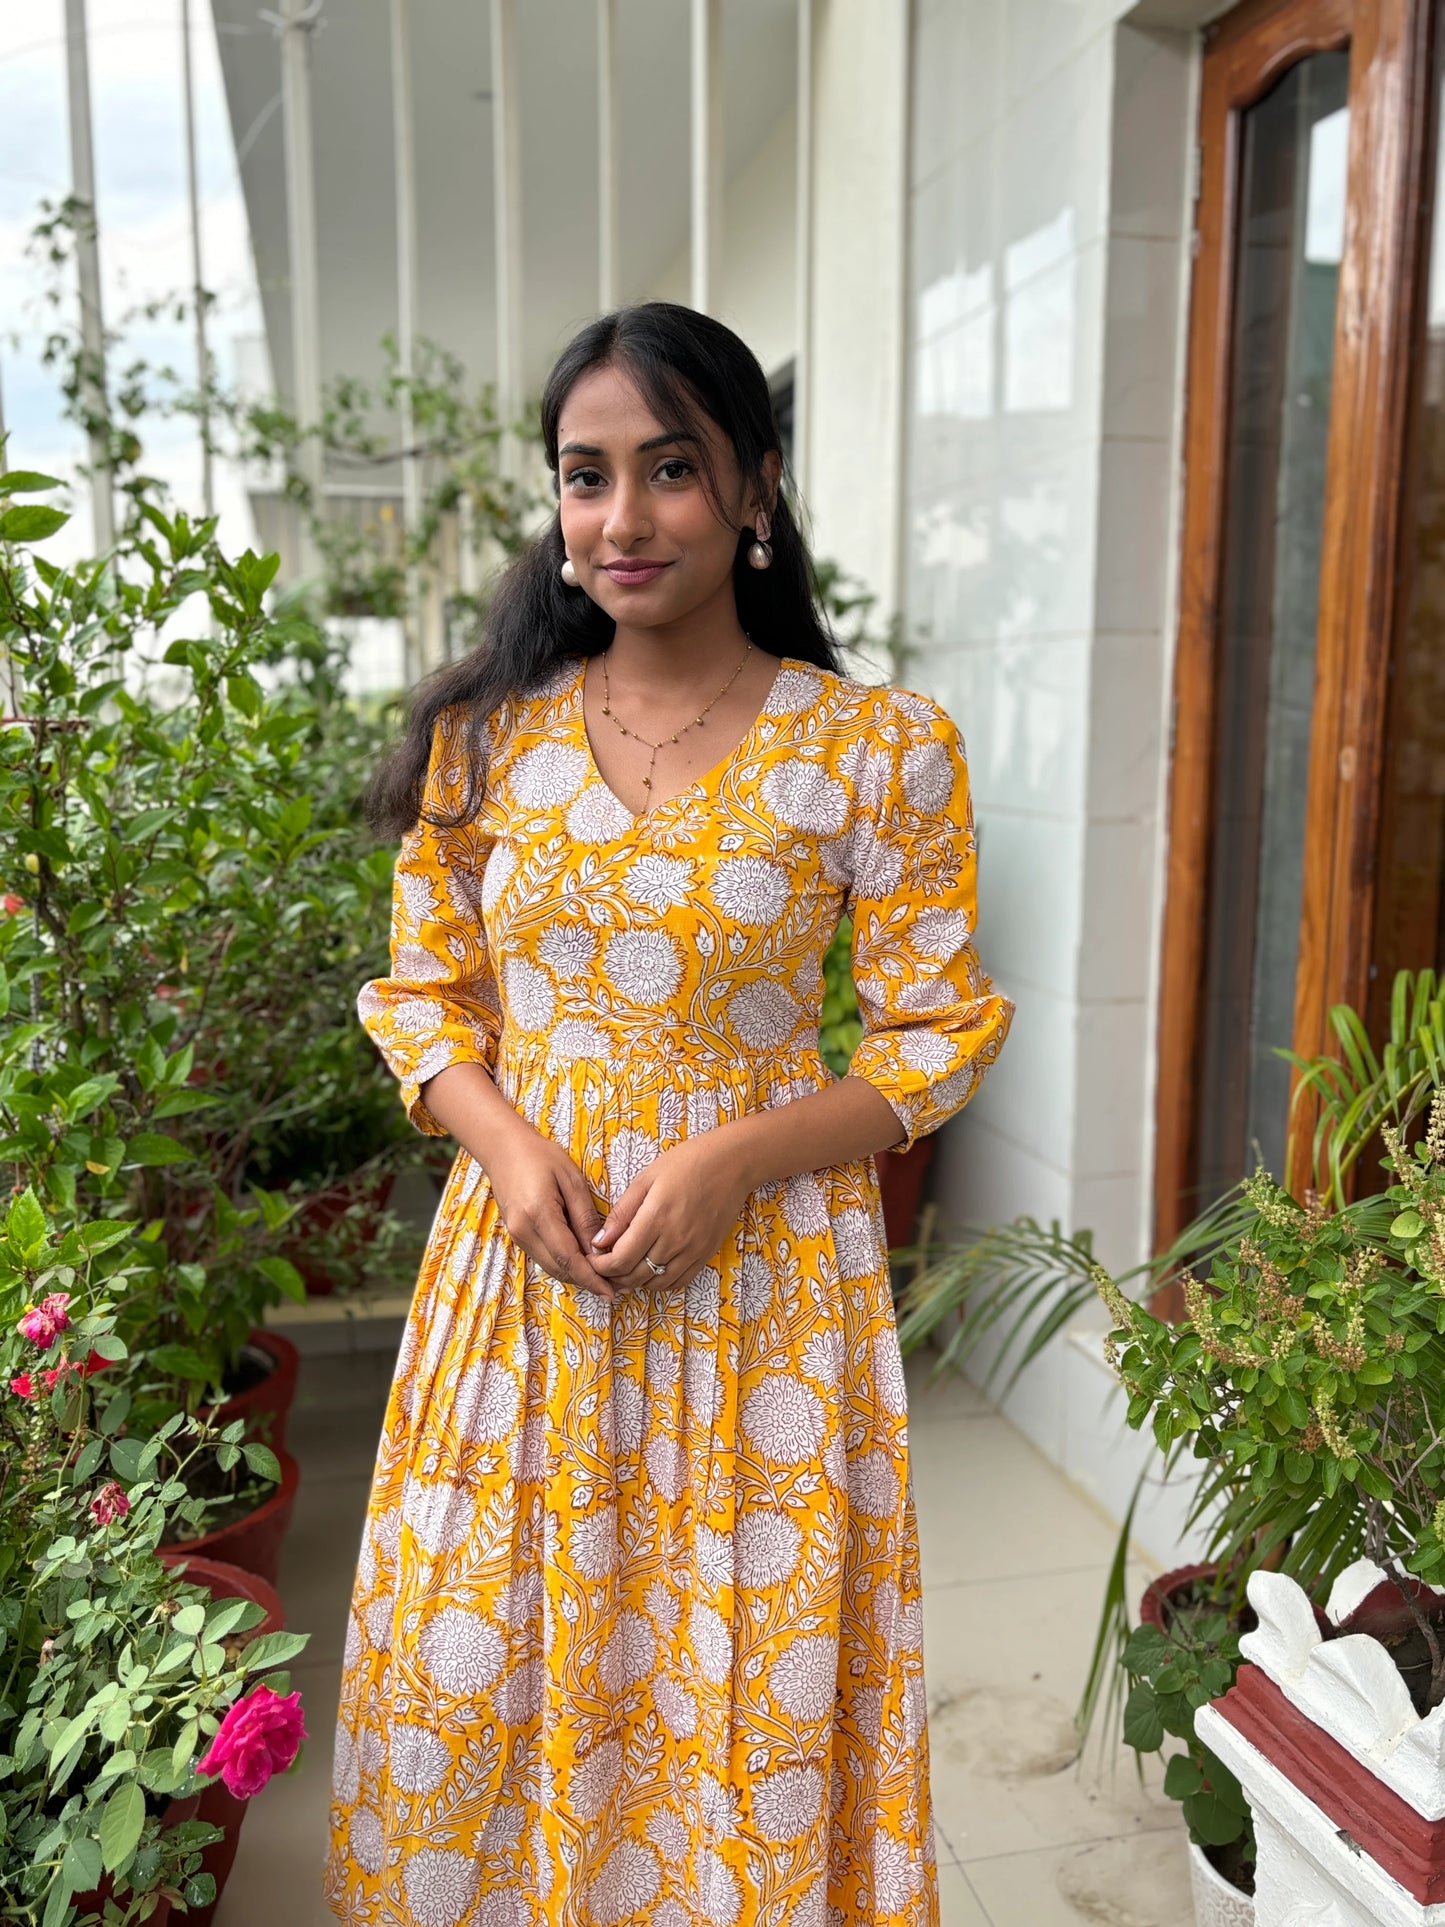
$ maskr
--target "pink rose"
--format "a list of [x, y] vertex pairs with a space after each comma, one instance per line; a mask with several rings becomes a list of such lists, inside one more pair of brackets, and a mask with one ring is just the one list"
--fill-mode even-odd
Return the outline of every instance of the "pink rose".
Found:
[[289, 1768], [306, 1736], [299, 1691], [283, 1697], [262, 1683], [228, 1709], [219, 1729], [196, 1769], [207, 1776], [219, 1773], [228, 1790], [237, 1798], [248, 1799], [260, 1791], [274, 1774]]
[[131, 1508], [131, 1503], [124, 1489], [116, 1481], [108, 1481], [91, 1500], [90, 1509], [97, 1525], [107, 1526], [126, 1515]]
[[17, 1322], [19, 1331], [43, 1350], [52, 1348], [60, 1334], [69, 1329], [71, 1322], [68, 1315], [70, 1295], [64, 1292], [55, 1292], [48, 1295], [38, 1307], [30, 1307]]

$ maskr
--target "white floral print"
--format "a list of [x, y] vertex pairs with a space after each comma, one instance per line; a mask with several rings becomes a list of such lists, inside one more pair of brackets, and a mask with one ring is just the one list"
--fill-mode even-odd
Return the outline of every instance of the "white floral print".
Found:
[[[348, 1622], [334, 1773], [328, 1900], [351, 1927], [750, 1927], [764, 1906], [794, 1927], [937, 1927], [916, 1538], [907, 1477], [906, 1413], [875, 1175], [867, 1158], [761, 1185], [696, 1278], [605, 1301], [549, 1276], [509, 1238], [485, 1171], [461, 1154], [438, 1209], [395, 1373]], [[974, 835], [960, 737], [936, 704], [786, 659], [753, 731], [700, 781], [635, 819], [597, 776], [582, 716], [582, 662], [572, 658], [475, 730], [460, 712], [442, 712], [421, 821], [398, 859], [391, 974], [362, 987], [357, 1006], [421, 1131], [442, 1134], [426, 1105], [427, 1081], [455, 1062], [480, 1063], [518, 1114], [575, 1159], [600, 1214], [669, 1148], [766, 1107], [792, 1107], [833, 1081], [817, 1050], [824, 952], [846, 910], [865, 1025], [849, 1074], [872, 1082], [896, 1113], [905, 1145], [968, 1099], [998, 1052], [1010, 1017], [974, 952]], [[460, 818], [471, 736], [486, 740], [478, 814]]]

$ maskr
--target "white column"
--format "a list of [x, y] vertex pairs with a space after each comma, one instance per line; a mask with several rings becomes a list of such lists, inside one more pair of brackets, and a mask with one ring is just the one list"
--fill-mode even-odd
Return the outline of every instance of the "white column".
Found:
[[[492, 0], [491, 27], [497, 359], [497, 395], [503, 426], [511, 428], [522, 405], [522, 255], [520, 129], [515, 0]], [[502, 443], [504, 472], [515, 475], [519, 462], [514, 436], [506, 434]]]
[[[300, 473], [310, 488], [316, 513], [321, 513], [325, 462], [318, 432], [322, 414], [318, 259], [310, 80], [310, 33], [320, 10], [318, 0], [282, 0], [281, 55], [292, 347], [293, 401], [303, 439], [298, 458]], [[319, 555], [304, 519], [301, 532], [302, 574], [313, 577], [319, 569]]]
[[597, 0], [598, 26], [598, 138], [599, 216], [599, 309], [606, 313], [618, 304], [618, 237], [619, 233], [618, 134], [617, 0]]
[[202, 494], [204, 515], [214, 515], [214, 482], [210, 424], [210, 399], [212, 383], [212, 365], [208, 343], [202, 263], [200, 213], [195, 128], [195, 111], [190, 0], [181, 0], [181, 15], [187, 179], [198, 387], [200, 396], [198, 422], [202, 448]]
[[94, 540], [97, 554], [110, 550], [116, 537], [107, 427], [109, 418], [105, 374], [105, 347], [102, 313], [88, 59], [86, 0], [65, 0], [69, 121], [73, 197], [80, 206], [77, 218], [76, 241], [81, 327], [81, 395], [84, 407], [96, 425], [88, 431]]
[[721, 0], [692, 0], [691, 36], [691, 305], [700, 311], [712, 313], [721, 300], [721, 254], [723, 227], [723, 117], [721, 37]]
[[[417, 257], [417, 204], [413, 100], [409, 26], [409, 0], [390, 0], [391, 56], [397, 280], [397, 359], [402, 385], [399, 404], [404, 541], [409, 546], [422, 521], [422, 460], [416, 448], [416, 421], [410, 384], [415, 376], [419, 291]], [[440, 653], [439, 647], [428, 647], [422, 606], [420, 573], [414, 564], [408, 564], [405, 623], [409, 681], [413, 669], [427, 668]]]
[[808, 436], [811, 396], [813, 201], [813, 0], [797, 0], [797, 76], [796, 259], [793, 470], [797, 487], [806, 502], [808, 487]]

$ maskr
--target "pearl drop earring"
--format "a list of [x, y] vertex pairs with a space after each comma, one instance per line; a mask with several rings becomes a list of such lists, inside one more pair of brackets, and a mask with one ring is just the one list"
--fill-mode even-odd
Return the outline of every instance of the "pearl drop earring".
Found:
[[578, 578], [571, 557], [566, 557], [563, 562], [559, 571], [562, 581], [569, 587], [574, 588], [578, 586]]
[[771, 531], [769, 518], [766, 512], [760, 512], [756, 519], [755, 528], [756, 539], [749, 549], [748, 558], [750, 565], [756, 570], [765, 570], [771, 565], [772, 555], [769, 539]]

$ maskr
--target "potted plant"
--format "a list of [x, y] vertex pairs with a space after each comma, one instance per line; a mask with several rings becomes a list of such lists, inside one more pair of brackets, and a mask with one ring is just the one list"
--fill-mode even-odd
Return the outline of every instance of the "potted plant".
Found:
[[[1260, 1623], [1238, 1640], [1248, 1665], [1217, 1706], [1199, 1714], [1198, 1737], [1240, 1777], [1257, 1808], [1259, 1920], [1298, 1919], [1301, 1889], [1350, 1896], [1337, 1918], [1377, 1919], [1381, 1892], [1402, 1919], [1445, 1900], [1445, 1725], [1429, 1717], [1445, 1700], [1445, 1613], [1431, 1587], [1445, 1578], [1445, 1444], [1439, 1430], [1445, 1379], [1445, 1089], [1434, 1089], [1425, 1130], [1413, 1145], [1394, 1124], [1382, 1127], [1392, 1181], [1384, 1192], [1333, 1209], [1317, 1194], [1302, 1204], [1261, 1174], [1246, 1187], [1253, 1221], [1186, 1290], [1188, 1317], [1171, 1325], [1126, 1298], [1103, 1272], [1097, 1282], [1116, 1325], [1109, 1344], [1136, 1427], [1150, 1421], [1163, 1451], [1181, 1441], [1229, 1482], [1225, 1527], [1233, 1551], [1251, 1546], [1248, 1599]], [[1329, 1595], [1323, 1630], [1312, 1602]]]
[[262, 1609], [245, 1600], [216, 1606], [163, 1562], [156, 1548], [169, 1527], [201, 1516], [186, 1474], [218, 1452], [239, 1454], [266, 1470], [267, 1447], [244, 1443], [239, 1421], [225, 1433], [178, 1412], [151, 1438], [130, 1431], [120, 1310], [137, 1277], [133, 1223], [93, 1218], [58, 1228], [29, 1188], [13, 1199], [0, 1226], [0, 1620], [4, 1635], [0, 1680], [0, 1893], [21, 1919], [61, 1927], [104, 1906], [111, 1921], [157, 1920], [171, 1901], [204, 1905], [213, 1893], [202, 1859], [215, 1831], [197, 1815], [203, 1758], [226, 1728], [263, 1729], [277, 1744], [268, 1759], [288, 1763], [301, 1737], [299, 1705], [283, 1678], [256, 1685], [306, 1644], [293, 1636], [255, 1640], [239, 1652], [225, 1642], [259, 1623]]
[[[1008, 1388], [1042, 1351], [1097, 1300], [1099, 1274], [1091, 1235], [1024, 1218], [932, 1247], [900, 1299], [899, 1334], [906, 1352], [940, 1341], [939, 1371], [957, 1369], [991, 1351], [984, 1382]], [[1324, 1505], [1289, 1483], [1293, 1465], [1277, 1451], [1256, 1463], [1228, 1455], [1205, 1462], [1187, 1523], [1212, 1531], [1210, 1565], [1164, 1576], [1146, 1597], [1142, 1624], [1170, 1633], [1175, 1598], [1206, 1612], [1217, 1635], [1216, 1609], [1227, 1617], [1217, 1656], [1237, 1668], [1237, 1645], [1254, 1624], [1248, 1591], [1251, 1572], [1278, 1567], [1295, 1576], [1317, 1603], [1366, 1548], [1366, 1515], [1353, 1482]], [[1401, 973], [1393, 988], [1389, 1036], [1377, 1051], [1356, 1013], [1342, 1005], [1331, 1014], [1339, 1049], [1297, 1064], [1296, 1106], [1317, 1106], [1312, 1148], [1317, 1213], [1330, 1218], [1366, 1187], [1363, 1160], [1386, 1128], [1416, 1137], [1445, 1061], [1445, 997], [1433, 972]], [[1250, 1181], [1216, 1199], [1170, 1247], [1112, 1280], [1121, 1301], [1149, 1305], [1191, 1273], [1205, 1279], [1259, 1228], [1260, 1204], [1291, 1222], [1312, 1207], [1276, 1200], [1274, 1187]], [[1133, 1507], [1126, 1514], [1105, 1591], [1093, 1660], [1078, 1716], [1081, 1741], [1098, 1722], [1112, 1734], [1133, 1693], [1163, 1666], [1154, 1638], [1136, 1644], [1125, 1596]], [[1202, 1919], [1247, 1919], [1248, 1895], [1221, 1891], [1220, 1876], [1208, 1860], [1208, 1819], [1195, 1832], [1195, 1872]], [[1193, 1450], [1194, 1430], [1174, 1435], [1156, 1414], [1156, 1435], [1170, 1470]], [[1379, 1237], [1398, 1214], [1390, 1202], [1377, 1200], [1361, 1205], [1365, 1235]], [[1152, 1738], [1154, 1719], [1142, 1695], [1132, 1738]], [[1184, 1794], [1187, 1775], [1175, 1768], [1172, 1790]], [[1134, 1403], [1129, 1416], [1141, 1425], [1150, 1408]], [[1316, 1623], [1329, 1624], [1315, 1602]]]

